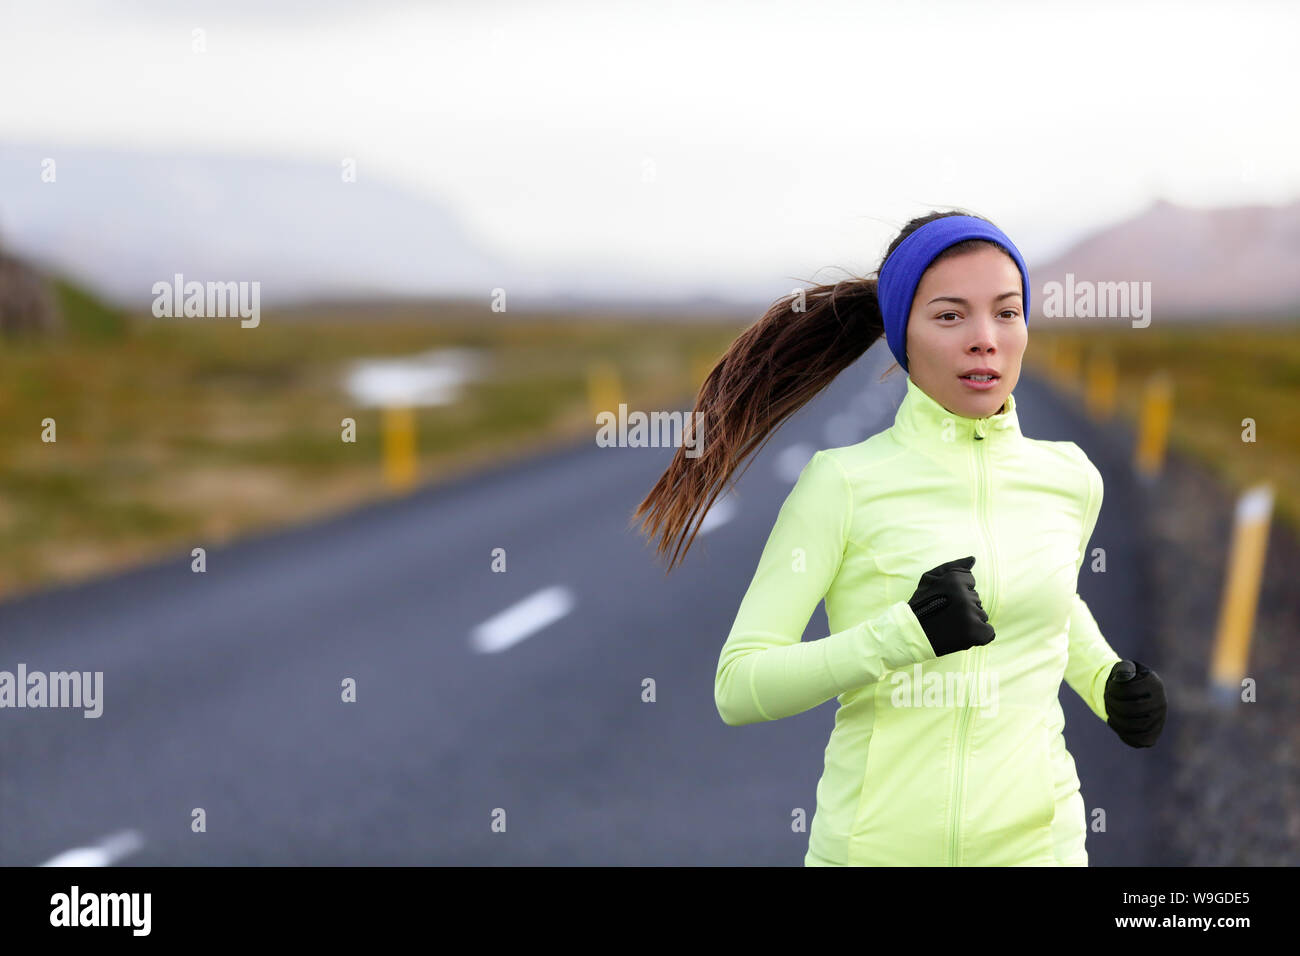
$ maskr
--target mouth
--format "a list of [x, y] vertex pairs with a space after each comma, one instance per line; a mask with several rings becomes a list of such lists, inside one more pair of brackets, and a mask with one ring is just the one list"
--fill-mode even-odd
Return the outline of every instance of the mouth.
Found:
[[1000, 380], [1000, 375], [994, 371], [984, 370], [971, 372], [958, 376], [967, 387], [977, 390], [988, 390], [994, 387]]

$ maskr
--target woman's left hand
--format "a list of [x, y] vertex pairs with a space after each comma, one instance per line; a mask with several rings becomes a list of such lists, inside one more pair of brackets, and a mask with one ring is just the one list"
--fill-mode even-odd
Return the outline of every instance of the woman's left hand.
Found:
[[1157, 674], [1141, 662], [1122, 659], [1114, 665], [1105, 687], [1105, 702], [1108, 724], [1127, 745], [1140, 749], [1153, 746], [1160, 734], [1165, 722], [1167, 704], [1163, 683]]

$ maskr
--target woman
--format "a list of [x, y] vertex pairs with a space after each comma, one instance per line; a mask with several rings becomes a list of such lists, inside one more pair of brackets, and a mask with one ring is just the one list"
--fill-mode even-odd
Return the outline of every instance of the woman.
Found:
[[[810, 831], [805, 865], [1086, 865], [1084, 804], [1073, 758], [1066, 749], [1058, 693], [1063, 678], [1130, 747], [1152, 747], [1164, 724], [1166, 698], [1158, 675], [1137, 661], [1120, 660], [1075, 588], [1104, 495], [1101, 474], [1076, 444], [1026, 438], [1020, 431], [1014, 395], [1027, 338], [1030, 284], [1023, 258], [1007, 236], [982, 217], [951, 212], [914, 219], [890, 245], [878, 275], [785, 296], [735, 342], [702, 386], [698, 402], [707, 442], [698, 458], [679, 454], [640, 507], [651, 535], [663, 528], [659, 551], [684, 538], [692, 519], [705, 513], [739, 462], [882, 335], [909, 378], [893, 426], [855, 445], [818, 451], [804, 468], [779, 513], [718, 662], [714, 695], [721, 718], [733, 727], [798, 714], [835, 697], [839, 702]], [[812, 613], [824, 597], [831, 635], [800, 641]]]

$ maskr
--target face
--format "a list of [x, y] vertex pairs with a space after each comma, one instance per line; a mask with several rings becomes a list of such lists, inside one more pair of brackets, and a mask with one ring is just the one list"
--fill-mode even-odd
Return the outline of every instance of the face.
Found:
[[[915, 384], [949, 411], [967, 418], [984, 418], [999, 412], [1018, 380], [1028, 335], [1024, 312], [1021, 275], [1015, 263], [1007, 253], [986, 246], [933, 264], [924, 274], [916, 292], [906, 331], [906, 350], [910, 376]], [[991, 369], [998, 376], [988, 385], [966, 381], [961, 375], [977, 368]]]

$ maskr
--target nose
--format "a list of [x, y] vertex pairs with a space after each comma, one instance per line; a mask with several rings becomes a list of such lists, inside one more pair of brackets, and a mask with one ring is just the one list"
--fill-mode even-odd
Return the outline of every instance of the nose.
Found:
[[996, 348], [994, 333], [994, 320], [989, 317], [982, 317], [969, 325], [971, 332], [971, 339], [968, 345], [968, 351], [974, 354], [987, 353], [991, 354], [995, 352]]

